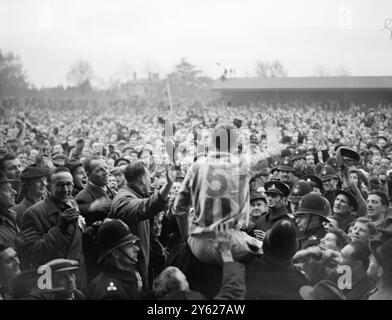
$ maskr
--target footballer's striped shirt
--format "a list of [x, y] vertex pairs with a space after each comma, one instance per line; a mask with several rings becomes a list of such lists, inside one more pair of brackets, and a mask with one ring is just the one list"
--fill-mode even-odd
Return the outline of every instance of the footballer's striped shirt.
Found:
[[189, 213], [189, 207], [193, 206], [193, 214], [190, 227], [190, 234], [194, 234], [213, 231], [225, 224], [231, 227], [244, 227], [248, 224], [249, 216], [249, 186], [250, 174], [249, 165], [245, 158], [236, 156], [232, 154], [222, 153], [213, 153], [196, 161], [188, 171], [181, 187], [175, 202], [174, 211], [174, 215], [183, 215]]

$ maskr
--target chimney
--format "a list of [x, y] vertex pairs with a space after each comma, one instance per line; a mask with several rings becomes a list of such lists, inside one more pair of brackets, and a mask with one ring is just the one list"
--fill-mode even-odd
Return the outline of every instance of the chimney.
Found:
[[133, 80], [136, 81], [137, 79], [137, 73], [135, 72], [133, 72]]

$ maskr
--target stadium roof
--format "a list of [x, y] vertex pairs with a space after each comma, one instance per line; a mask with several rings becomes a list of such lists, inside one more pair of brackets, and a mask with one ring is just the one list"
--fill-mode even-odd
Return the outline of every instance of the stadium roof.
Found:
[[375, 90], [386, 89], [392, 90], [392, 76], [386, 76], [384, 77], [378, 76], [372, 77], [297, 77], [263, 78], [234, 78], [223, 80], [220, 79], [215, 81], [212, 88], [213, 90], [228, 91], [252, 91], [275, 90], [327, 90], [336, 89], [340, 90], [349, 89]]

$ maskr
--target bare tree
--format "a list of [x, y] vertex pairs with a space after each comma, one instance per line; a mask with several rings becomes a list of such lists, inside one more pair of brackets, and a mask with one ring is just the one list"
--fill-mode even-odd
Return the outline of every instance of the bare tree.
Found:
[[346, 67], [342, 65], [340, 65], [336, 67], [335, 71], [335, 75], [338, 76], [344, 77], [349, 76], [350, 76], [350, 73]]
[[257, 76], [262, 78], [277, 77], [286, 77], [287, 75], [287, 71], [280, 61], [279, 60], [271, 61], [273, 62], [263, 61], [260, 60], [256, 62], [256, 72]]
[[159, 74], [159, 73], [161, 69], [159, 65], [155, 62], [149, 60], [145, 60], [143, 64], [143, 72], [147, 75]]
[[89, 84], [93, 76], [93, 70], [89, 62], [85, 60], [79, 60], [72, 65], [67, 75], [67, 79], [68, 81], [72, 86], [79, 87]]
[[318, 65], [315, 69], [315, 75], [319, 77], [327, 77], [331, 75], [331, 73], [329, 67], [324, 65]]
[[132, 80], [133, 78], [133, 72], [132, 65], [129, 63], [125, 61], [123, 61], [120, 66], [119, 70], [115, 73], [114, 77], [121, 83], [126, 83]]
[[28, 87], [27, 76], [20, 59], [19, 56], [11, 52], [2, 52], [0, 49], [0, 95], [5, 94], [14, 94], [21, 90], [26, 90]]

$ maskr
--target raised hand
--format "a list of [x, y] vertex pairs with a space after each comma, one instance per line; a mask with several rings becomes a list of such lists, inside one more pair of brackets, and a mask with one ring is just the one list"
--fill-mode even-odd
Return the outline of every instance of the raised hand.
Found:
[[109, 210], [111, 206], [112, 202], [112, 200], [108, 198], [104, 197], [102, 197], [95, 200], [91, 203], [89, 211], [100, 211], [105, 212]]
[[173, 165], [171, 164], [168, 165], [167, 164], [165, 168], [166, 172], [166, 180], [169, 185], [172, 185], [174, 182], [176, 178], [177, 173], [176, 172]]

